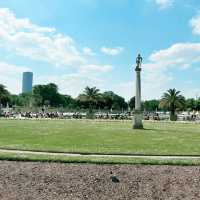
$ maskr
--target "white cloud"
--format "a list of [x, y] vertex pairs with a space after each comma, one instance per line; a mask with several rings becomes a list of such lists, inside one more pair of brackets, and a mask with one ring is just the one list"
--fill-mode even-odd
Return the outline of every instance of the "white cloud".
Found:
[[115, 56], [120, 54], [123, 50], [123, 48], [121, 47], [112, 48], [106, 47], [105, 46], [101, 48], [101, 52], [107, 55]]
[[[81, 92], [82, 92], [85, 87], [88, 86], [92, 87], [95, 86], [99, 88], [106, 88], [107, 83], [105, 85], [106, 80], [102, 79], [99, 75], [99, 74], [108, 72], [108, 71], [112, 70], [112, 66], [106, 65], [85, 65], [87, 66], [82, 66], [82, 68], [80, 68], [79, 72], [75, 73], [59, 75], [51, 75], [39, 76], [34, 78], [34, 85], [37, 84], [46, 84], [52, 82], [56, 83], [59, 87], [61, 93], [71, 95], [75, 97]], [[21, 92], [22, 84], [22, 73], [25, 71], [31, 71], [31, 69], [27, 67], [24, 67], [6, 63], [4, 62], [0, 62], [0, 84], [1, 84], [5, 85], [10, 92], [14, 94], [17, 94]]]
[[17, 65], [9, 64], [4, 62], [0, 62], [0, 83], [4, 85], [8, 88], [8, 90], [15, 94], [19, 93], [20, 90], [21, 92], [21, 81], [19, 80], [22, 80], [22, 72], [26, 71], [30, 71], [31, 70], [27, 67], [15, 66]]
[[85, 87], [87, 86], [92, 87], [103, 88], [105, 81], [99, 78], [85, 75], [80, 73], [75, 73], [71, 74], [67, 74], [59, 76], [39, 76], [36, 84], [45, 84], [50, 82], [54, 82], [55, 83], [59, 86], [59, 90], [61, 93], [70, 95], [74, 97], [76, 97], [81, 93], [82, 93]]
[[70, 37], [59, 33], [53, 28], [39, 26], [31, 23], [29, 19], [17, 19], [13, 12], [5, 8], [0, 8], [0, 47], [5, 49], [10, 52], [14, 54], [27, 57], [32, 60], [43, 61], [57, 67], [72, 67], [77, 70], [92, 71], [98, 73], [104, 72], [111, 69], [108, 65], [102, 66], [98, 63], [91, 63], [87, 56], [93, 56], [96, 54], [88, 47], [83, 48], [81, 52], [78, 47], [79, 45]]
[[32, 24], [29, 19], [25, 18], [26, 19], [16, 19], [16, 18], [13, 12], [12, 12], [7, 8], [1, 8], [0, 11], [1, 26], [2, 26], [1, 28], [5, 30], [5, 31], [9, 33], [13, 33], [13, 34], [17, 32], [17, 31], [22, 29], [28, 31], [26, 30], [31, 30], [35, 32], [41, 33], [45, 32], [47, 33], [51, 33], [55, 32], [55, 30], [54, 28], [42, 27]]
[[0, 10], [0, 46], [5, 48], [9, 51], [17, 55], [24, 56], [30, 58], [34, 60], [44, 61], [49, 63], [55, 66], [68, 66], [84, 64], [85, 60], [84, 58], [78, 50], [74, 41], [71, 37], [67, 36], [57, 33], [55, 29], [53, 28], [39, 26], [32, 23], [27, 19], [19, 19], [15, 17], [14, 13], [9, 10], [10, 9], [2, 8]]
[[23, 73], [22, 72], [30, 70], [28, 67], [24, 67], [18, 66], [11, 64], [9, 64], [5, 62], [0, 62], [0, 75], [7, 75], [12, 76], [19, 73]]
[[117, 84], [112, 87], [112, 90], [116, 93], [120, 95], [126, 99], [126, 101], [130, 100], [130, 98], [132, 98], [135, 94], [135, 82], [133, 81], [127, 81], [129, 82], [124, 82]]
[[174, 75], [171, 73], [171, 69], [177, 69], [184, 70], [188, 68], [191, 68], [194, 64], [199, 63], [200, 63], [200, 43], [177, 43], [166, 49], [158, 51], [150, 55], [148, 63], [144, 64], [144, 78], [143, 76], [145, 91], [146, 98], [157, 97], [161, 96], [164, 91], [169, 88], [171, 83], [174, 87], [176, 86], [172, 84], [174, 79]]
[[[108, 65], [104, 65], [89, 61], [87, 56], [94, 56], [94, 53], [88, 46], [79, 51], [78, 45], [71, 37], [60, 34], [53, 28], [39, 26], [32, 23], [27, 19], [18, 19], [9, 9], [0, 9], [0, 48], [4, 48], [17, 55], [24, 56], [34, 60], [44, 61], [56, 66], [71, 67], [75, 67], [77, 72], [73, 74], [58, 76], [51, 76], [39, 77], [38, 83], [54, 82], [58, 84], [61, 90], [61, 92], [75, 96], [82, 91], [85, 86], [96, 86], [105, 90], [111, 88], [119, 94], [127, 98], [131, 97], [134, 93], [134, 82], [130, 81], [114, 85], [111, 83], [107, 83], [105, 77], [101, 78], [98, 74], [104, 74], [112, 70], [114, 66]], [[142, 78], [143, 98], [146, 99], [159, 98], [166, 89], [168, 89], [173, 81], [174, 75], [170, 72], [172, 68], [186, 69], [191, 67], [195, 64], [200, 64], [200, 43], [177, 43], [166, 49], [157, 51], [151, 54], [148, 59], [143, 65]], [[21, 72], [28, 70], [26, 67], [21, 67], [4, 63], [0, 63], [0, 77], [1, 83], [7, 85], [10, 90], [15, 93], [21, 91]], [[114, 56], [119, 54], [123, 51], [123, 47], [110, 48], [106, 47], [102, 47], [101, 50], [105, 54]], [[190, 22], [193, 29], [193, 33], [200, 34], [200, 17], [196, 16]], [[172, 5], [173, 1], [166, 0], [160, 1], [154, 1], [163, 8]]]
[[101, 65], [92, 64], [88, 65], [82, 66], [80, 70], [78, 71], [85, 74], [86, 73], [105, 73], [111, 71], [112, 71], [113, 67], [114, 66], [108, 65]]
[[173, 5], [174, 1], [175, 0], [153, 0], [158, 6], [160, 9], [164, 9], [169, 7]]
[[87, 56], [92, 56], [97, 55], [92, 51], [93, 50], [87, 47], [86, 47], [84, 48], [83, 49], [83, 54]]
[[[193, 70], [195, 70], [193, 65], [200, 64], [200, 43], [178, 43], [173, 45], [168, 48], [157, 51], [153, 53], [148, 57], [147, 61], [143, 63], [142, 70], [142, 95], [143, 99], [148, 99], [159, 98], [162, 96], [163, 92], [172, 87], [176, 87], [175, 80], [177, 74], [173, 74], [173, 69], [177, 69], [181, 72], [183, 70], [190, 68]], [[56, 79], [60, 87], [61, 85], [61, 90], [68, 94], [72, 94], [74, 96], [81, 92], [86, 85], [93, 86], [94, 85], [103, 90], [112, 90], [118, 94], [126, 98], [126, 100], [130, 99], [135, 93], [135, 86], [134, 79], [126, 82], [121, 82], [117, 84], [113, 84], [109, 83], [104, 79], [98, 78], [92, 75], [92, 71], [98, 71], [98, 70], [106, 72], [112, 69], [112, 66], [100, 66], [92, 65], [86, 67], [90, 68], [86, 70], [87, 73], [84, 72], [84, 69], [80, 70], [79, 74], [67, 75], [63, 76], [63, 78], [59, 77]], [[188, 97], [194, 97], [199, 90], [195, 89], [191, 90], [192, 89], [188, 87], [183, 85], [182, 89], [178, 87], [176, 88], [182, 91], [182, 93]], [[188, 76], [188, 80], [192, 80], [193, 77]], [[91, 74], [87, 72], [90, 70]], [[44, 80], [48, 80], [46, 77]]]
[[[173, 82], [177, 76], [182, 76], [177, 74], [173, 74], [173, 69], [179, 69], [181, 74], [181, 69], [182, 70], [186, 70], [185, 69], [194, 67], [195, 64], [200, 64], [200, 43], [177, 43], [166, 49], [160, 50], [155, 52], [150, 55], [147, 61], [143, 64], [142, 69], [142, 93], [143, 99], [147, 99], [160, 98], [165, 91], [171, 87], [176, 87], [175, 83]], [[127, 99], [131, 97], [131, 96], [135, 90], [135, 85], [134, 81], [132, 81], [121, 83], [117, 85], [115, 90], [119, 93], [124, 94]], [[184, 87], [178, 89], [182, 90], [184, 95], [192, 97], [193, 90]], [[188, 80], [192, 80], [194, 78], [188, 76]], [[194, 96], [197, 94], [193, 94], [193, 98]], [[189, 92], [187, 91], [192, 90]]]
[[149, 56], [149, 60], [152, 62], [156, 63], [156, 65], [154, 65], [154, 68], [162, 66], [160, 67], [164, 68], [172, 66], [183, 68], [193, 66], [191, 65], [200, 61], [200, 43], [178, 43], [173, 45], [170, 48], [158, 51]]
[[[194, 65], [197, 66], [200, 64], [200, 43], [178, 43], [173, 45], [166, 49], [160, 50], [153, 53], [148, 57], [147, 61], [143, 63], [142, 70], [142, 95], [143, 99], [148, 99], [159, 98], [162, 96], [163, 92], [172, 87], [176, 87], [175, 81], [175, 77], [179, 75], [172, 74], [173, 69], [179, 69], [180, 73], [184, 68], [190, 68], [193, 70], [198, 70], [198, 67], [194, 68]], [[109, 81], [104, 77], [98, 75], [104, 73], [111, 71], [113, 67], [109, 65], [98, 65], [92, 64], [90, 65], [83, 65], [76, 73], [70, 74], [59, 75], [51, 76], [44, 76], [37, 78], [36, 83], [42, 84], [50, 82], [55, 82], [59, 87], [61, 92], [65, 94], [69, 94], [75, 97], [87, 86], [95, 86], [99, 88], [103, 91], [108, 90], [112, 90], [118, 94], [123, 96], [128, 100], [132, 96], [134, 96], [135, 88], [134, 79], [126, 82], [121, 82], [118, 84], [114, 84]], [[1, 83], [5, 84], [12, 92], [21, 91], [21, 73], [24, 71], [29, 69], [25, 67], [21, 67], [4, 63], [0, 63], [0, 77]], [[189, 85], [185, 84], [180, 89], [180, 83], [177, 88], [183, 92], [183, 94], [189, 97], [194, 97], [199, 90], [197, 89], [191, 89]], [[188, 77], [187, 81], [192, 80], [193, 77]]]
[[[51, 66], [60, 67], [70, 67], [75, 71], [74, 74], [59, 76], [47, 76], [43, 79], [39, 78], [41, 84], [43, 83], [52, 81], [58, 84], [62, 92], [69, 92], [69, 94], [77, 94], [85, 86], [94, 84], [98, 86], [101, 81], [98, 77], [102, 74], [112, 70], [114, 68], [110, 65], [105, 65], [99, 64], [97, 60], [88, 60], [88, 56], [95, 56], [95, 53], [88, 47], [79, 50], [79, 45], [69, 36], [61, 34], [54, 28], [41, 26], [34, 24], [28, 19], [23, 19], [17, 18], [13, 12], [6, 8], [0, 8], [0, 48], [1, 48], [15, 55], [26, 57], [32, 60], [40, 61], [49, 63]], [[21, 76], [22, 72], [27, 70], [27, 68], [11, 65], [4, 63], [0, 63], [0, 77], [1, 83], [5, 84], [12, 93], [17, 93], [21, 92]]]
[[200, 35], [200, 15], [196, 15], [198, 16], [194, 16], [190, 21], [190, 26], [191, 24], [193, 34]]

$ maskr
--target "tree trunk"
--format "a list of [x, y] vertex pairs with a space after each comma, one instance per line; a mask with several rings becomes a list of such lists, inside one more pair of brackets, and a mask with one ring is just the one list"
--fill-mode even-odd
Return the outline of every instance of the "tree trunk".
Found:
[[175, 106], [173, 105], [171, 106], [170, 117], [170, 121], [177, 121], [177, 116], [175, 112]]
[[92, 104], [90, 102], [89, 107], [89, 112], [87, 114], [87, 118], [89, 119], [93, 119], [94, 117], [93, 109], [92, 108]]
[[171, 111], [170, 114], [170, 121], [177, 121], [177, 116], [175, 112], [176, 111]]

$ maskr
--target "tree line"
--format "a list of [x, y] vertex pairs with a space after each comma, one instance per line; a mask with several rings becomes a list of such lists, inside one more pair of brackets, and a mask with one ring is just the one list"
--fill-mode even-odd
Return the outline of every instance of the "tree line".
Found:
[[9, 93], [5, 86], [0, 84], [0, 103], [5, 107], [8, 103], [10, 106], [31, 107], [43, 107], [43, 106], [56, 108], [61, 107], [71, 109], [100, 109], [111, 110], [111, 109], [115, 110], [128, 109], [128, 105], [124, 98], [118, 95], [111, 91], [107, 91], [103, 93], [100, 93], [100, 90], [95, 87], [86, 87], [82, 93], [77, 96], [79, 97], [74, 98], [69, 95], [64, 95], [59, 93], [57, 84], [52, 83], [44, 85], [38, 85], [34, 86], [32, 93], [23, 93], [18, 95], [14, 95]]
[[[74, 98], [68, 95], [64, 95], [59, 93], [57, 84], [51, 83], [44, 85], [36, 85], [31, 93], [27, 93], [16, 95], [11, 94], [4, 85], [0, 84], [0, 104], [4, 106], [8, 104], [12, 107], [13, 106], [26, 107], [42, 107], [44, 106], [57, 108], [60, 107], [77, 110], [80, 109], [86, 109], [90, 110], [94, 109], [98, 110], [98, 109], [123, 111], [133, 111], [135, 104], [135, 97], [132, 97], [127, 103], [124, 98], [118, 95], [111, 91], [108, 91], [101, 93], [100, 90], [95, 87], [86, 87], [83, 92], [79, 94], [77, 98]], [[176, 91], [176, 89], [171, 89], [165, 92], [160, 100], [152, 99], [154, 100], [147, 100], [142, 102], [142, 111], [147, 111], [171, 111], [173, 115], [178, 109], [178, 111], [185, 110], [189, 111], [196, 110], [200, 110], [200, 98], [195, 99], [193, 98], [186, 99], [185, 97], [180, 94], [180, 91]]]

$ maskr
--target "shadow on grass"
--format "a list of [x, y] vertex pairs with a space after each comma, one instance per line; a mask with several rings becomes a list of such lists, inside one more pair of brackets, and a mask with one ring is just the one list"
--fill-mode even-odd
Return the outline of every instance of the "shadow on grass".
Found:
[[133, 129], [139, 131], [143, 132], [147, 133], [145, 132], [151, 131], [151, 133], [166, 133], [173, 132], [173, 130], [169, 130], [156, 128], [145, 128], [141, 129]]

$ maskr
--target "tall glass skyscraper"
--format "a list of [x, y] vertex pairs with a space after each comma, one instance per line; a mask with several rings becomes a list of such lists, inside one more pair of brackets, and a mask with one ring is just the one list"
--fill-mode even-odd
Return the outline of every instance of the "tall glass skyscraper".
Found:
[[27, 93], [32, 92], [33, 82], [33, 73], [31, 72], [24, 72], [23, 74], [22, 89], [22, 93]]

